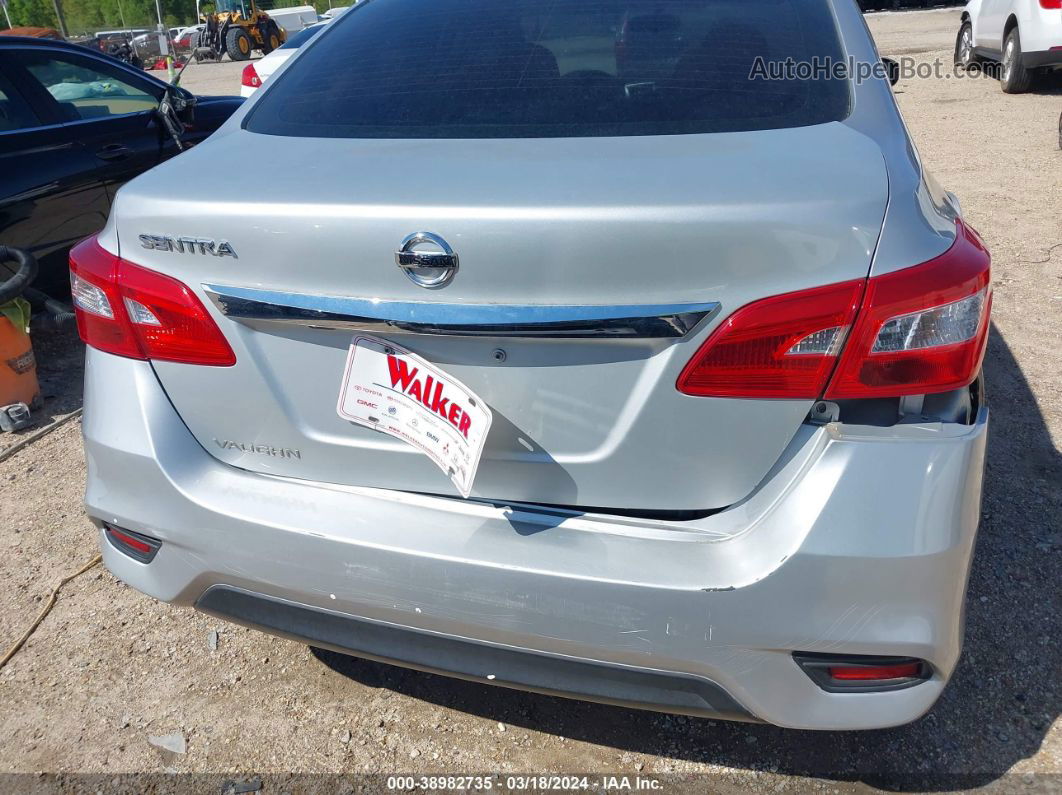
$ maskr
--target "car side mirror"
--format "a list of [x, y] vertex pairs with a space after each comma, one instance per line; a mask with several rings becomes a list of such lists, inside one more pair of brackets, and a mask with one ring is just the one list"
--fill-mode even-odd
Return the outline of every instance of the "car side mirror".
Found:
[[888, 79], [891, 85], [895, 86], [898, 82], [900, 78], [900, 67], [898, 62], [892, 58], [883, 57], [881, 60], [885, 67]]

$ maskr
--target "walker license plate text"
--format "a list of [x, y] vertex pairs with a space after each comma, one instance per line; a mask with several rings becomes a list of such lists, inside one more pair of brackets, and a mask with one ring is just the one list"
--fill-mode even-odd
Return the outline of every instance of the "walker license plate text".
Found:
[[393, 343], [371, 337], [359, 336], [354, 338], [349, 351], [337, 409], [342, 418], [393, 436], [411, 445], [431, 458], [450, 479], [465, 498], [470, 494], [492, 419], [492, 413], [485, 403], [461, 383], [430, 363]]

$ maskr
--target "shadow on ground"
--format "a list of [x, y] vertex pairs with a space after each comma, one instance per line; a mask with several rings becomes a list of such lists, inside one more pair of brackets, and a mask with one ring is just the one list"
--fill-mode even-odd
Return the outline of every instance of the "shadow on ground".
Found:
[[[1062, 72], [1054, 71], [1034, 73], [1027, 93], [1047, 96], [1062, 95]], [[957, 74], [961, 74], [966, 80], [985, 80], [999, 84], [1003, 68], [1001, 63], [988, 61], [983, 63], [978, 69], [964, 73], [956, 66]], [[912, 48], [910, 52], [902, 49], [884, 53], [886, 55], [901, 55], [916, 54], [933, 51], [930, 49]]]
[[1059, 710], [1058, 680], [1062, 665], [1058, 551], [1062, 543], [1062, 458], [1054, 447], [1034, 397], [1014, 357], [994, 328], [985, 367], [993, 409], [982, 522], [969, 589], [965, 652], [955, 676], [936, 707], [919, 722], [897, 729], [851, 733], [790, 731], [772, 727], [661, 715], [518, 692], [401, 669], [315, 649], [314, 653], [326, 666], [367, 686], [388, 688], [401, 694], [501, 722], [634, 753], [843, 781], [858, 781], [894, 789], [952, 789], [986, 785], [1002, 777], [1017, 762], [1036, 753]]
[[43, 405], [41, 411], [34, 413], [38, 420], [36, 427], [40, 427], [82, 406], [83, 398], [84, 348], [78, 336], [76, 325], [71, 322], [57, 328], [51, 327], [35, 330], [32, 337]]

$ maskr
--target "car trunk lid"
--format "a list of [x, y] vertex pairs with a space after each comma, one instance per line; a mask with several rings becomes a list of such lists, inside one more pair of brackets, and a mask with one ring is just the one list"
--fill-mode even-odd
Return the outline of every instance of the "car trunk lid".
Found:
[[[235, 131], [142, 177], [121, 192], [117, 214], [122, 257], [179, 278], [201, 294], [236, 352], [237, 364], [227, 369], [155, 362], [156, 373], [185, 422], [211, 456], [243, 469], [331, 483], [446, 494], [457, 490], [434, 463], [405, 443], [343, 419], [335, 409], [354, 328], [336, 317], [294, 317], [282, 307], [295, 302], [319, 309], [377, 306], [382, 314], [404, 311], [413, 331], [377, 328], [370, 333], [408, 349], [462, 382], [490, 406], [494, 418], [471, 495], [487, 499], [641, 511], [704, 510], [729, 506], [749, 494], [772, 467], [806, 416], [812, 401], [690, 397], [674, 388], [678, 375], [709, 334], [733, 311], [758, 298], [867, 276], [888, 199], [887, 174], [877, 145], [839, 122], [805, 128], [730, 134], [567, 139], [415, 140], [286, 139]], [[665, 316], [677, 306], [704, 312], [697, 327], [646, 334], [561, 335], [437, 333], [437, 319], [556, 317], [557, 310], [600, 319]], [[427, 230], [443, 238], [460, 258], [457, 275], [444, 287], [425, 290], [396, 266], [395, 252], [409, 234]], [[250, 196], [244, 180], [229, 180], [213, 163], [270, 162], [270, 188]], [[226, 241], [236, 257], [142, 246], [140, 236]], [[223, 315], [208, 289], [251, 296], [279, 311]], [[171, 196], [176, 176], [210, 172], [189, 196]]]

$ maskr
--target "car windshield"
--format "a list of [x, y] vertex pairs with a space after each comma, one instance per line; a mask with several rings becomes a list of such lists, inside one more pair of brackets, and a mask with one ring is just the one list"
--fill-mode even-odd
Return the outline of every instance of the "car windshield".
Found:
[[217, 12], [239, 12], [245, 16], [247, 16], [246, 9], [242, 0], [217, 0], [215, 5]]
[[849, 113], [850, 85], [845, 78], [762, 79], [767, 62], [844, 60], [839, 34], [827, 0], [529, 0], [369, 0], [341, 16], [271, 87], [245, 120], [247, 130], [285, 136], [452, 138], [598, 136], [697, 133], [797, 127], [843, 119]]

